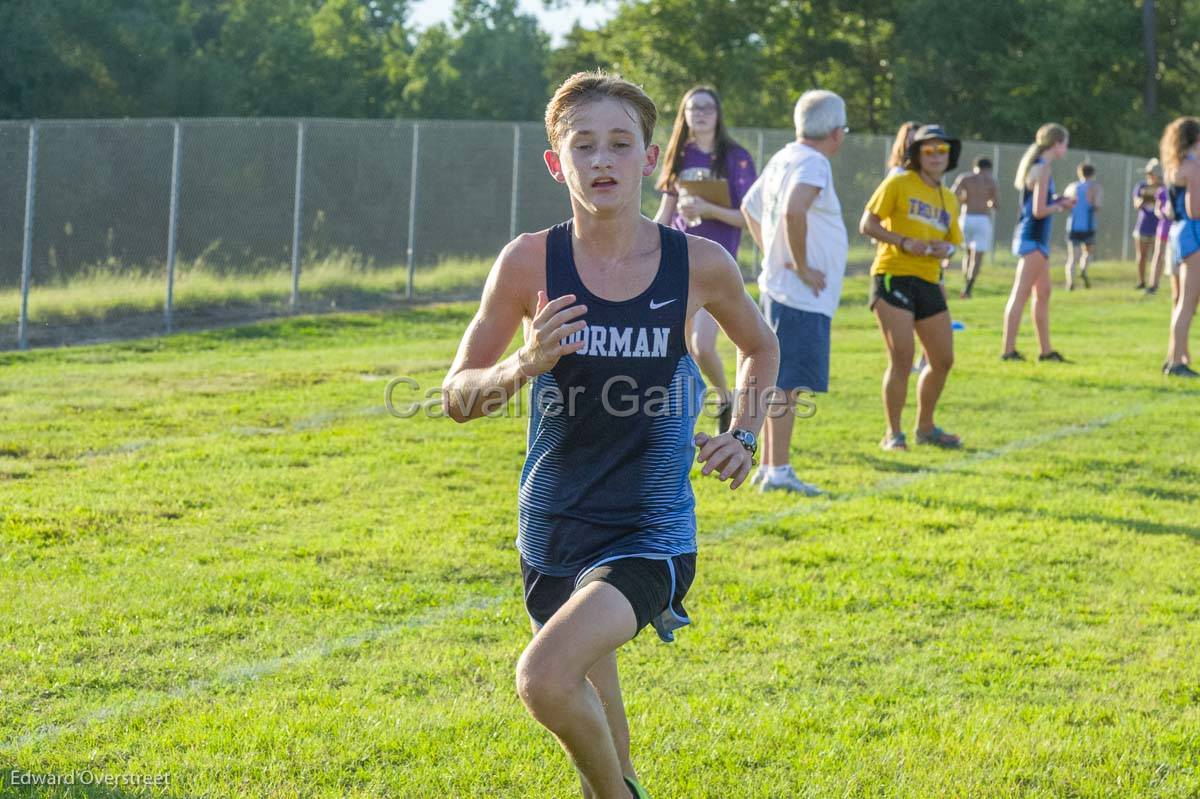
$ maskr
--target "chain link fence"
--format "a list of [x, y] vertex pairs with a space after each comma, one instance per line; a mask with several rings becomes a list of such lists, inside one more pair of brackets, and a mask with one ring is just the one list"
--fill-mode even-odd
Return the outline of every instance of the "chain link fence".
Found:
[[[0, 320], [0, 350], [152, 334], [304, 311], [376, 307], [421, 297], [477, 295], [487, 264], [516, 233], [548, 227], [570, 215], [567, 193], [541, 166], [546, 137], [540, 123], [345, 120], [191, 119], [0, 122]], [[1094, 163], [1107, 200], [1098, 214], [1097, 257], [1128, 259], [1133, 208], [1129, 199], [1144, 162], [1129, 156], [1073, 150], [1053, 167], [1059, 189], [1074, 179], [1074, 167], [1084, 159]], [[863, 206], [883, 175], [891, 137], [851, 134], [833, 164], [848, 230], [855, 230]], [[1002, 197], [997, 212], [997, 250], [1004, 254], [1017, 214], [1017, 194], [1011, 183], [1024, 146], [966, 141], [958, 169], [965, 170], [977, 154], [992, 158]], [[735, 129], [734, 136], [755, 157], [757, 167], [794, 137], [789, 130]], [[870, 260], [869, 243], [854, 236], [853, 259]], [[643, 209], [652, 214], [659, 198], [647, 179]], [[746, 236], [740, 259], [749, 274], [756, 259]], [[1056, 240], [1063, 239], [1063, 222], [1056, 222]]]

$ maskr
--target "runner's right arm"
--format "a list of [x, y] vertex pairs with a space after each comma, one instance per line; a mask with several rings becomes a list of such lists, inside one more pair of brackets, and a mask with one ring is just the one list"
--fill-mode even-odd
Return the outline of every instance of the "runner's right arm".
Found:
[[[563, 355], [580, 350], [583, 340], [564, 345], [560, 341], [586, 326], [580, 318], [586, 311], [586, 306], [574, 305], [575, 295], [565, 295], [550, 302], [539, 282], [539, 271], [544, 263], [544, 236], [526, 235], [515, 240], [502, 251], [488, 277], [479, 309], [469, 325], [443, 384], [443, 409], [449, 417], [460, 423], [498, 411], [519, 391], [526, 381], [551, 369]], [[525, 343], [508, 357], [500, 358], [525, 319], [531, 320], [526, 330]]]

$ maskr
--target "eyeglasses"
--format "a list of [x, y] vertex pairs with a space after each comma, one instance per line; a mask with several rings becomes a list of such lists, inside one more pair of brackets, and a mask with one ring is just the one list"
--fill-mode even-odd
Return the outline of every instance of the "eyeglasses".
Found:
[[698, 104], [685, 106], [685, 111], [695, 114], [705, 114], [716, 113], [717, 107], [715, 104], [707, 103], [705, 104]]
[[941, 143], [939, 144], [923, 144], [920, 149], [922, 154], [927, 155], [932, 155], [936, 154], [941, 155], [949, 154], [951, 148], [948, 143]]

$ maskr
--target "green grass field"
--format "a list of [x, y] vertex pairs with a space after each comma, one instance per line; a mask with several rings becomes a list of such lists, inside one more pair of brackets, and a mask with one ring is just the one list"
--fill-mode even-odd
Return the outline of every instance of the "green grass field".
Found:
[[[0, 354], [0, 796], [52, 797], [565, 797], [575, 795], [575, 776], [553, 740], [526, 715], [513, 690], [513, 666], [528, 637], [513, 543], [524, 420], [508, 416], [459, 426], [445, 419], [395, 419], [383, 411], [385, 382], [403, 374], [436, 387], [475, 306], [465, 302], [355, 315], [328, 315], [97, 346]], [[943, 400], [940, 423], [965, 437], [965, 451], [880, 452], [883, 349], [865, 306], [866, 279], [851, 278], [834, 329], [832, 391], [794, 437], [798, 473], [830, 491], [816, 501], [738, 490], [696, 475], [701, 551], [689, 608], [695, 623], [668, 647], [644, 632], [620, 654], [637, 766], [653, 797], [1200, 797], [1200, 428], [1198, 388], [1161, 377], [1169, 298], [1132, 292], [1129, 265], [1100, 264], [1096, 289], [1054, 295], [1053, 334], [1072, 364], [999, 363], [1000, 319], [1011, 271], [989, 268], [974, 301], [953, 303], [958, 361]], [[116, 785], [35, 788], [13, 784], [15, 775], [108, 775]], [[134, 775], [170, 775], [161, 791], [128, 784]], [[1020, 348], [1036, 352], [1027, 320]]]

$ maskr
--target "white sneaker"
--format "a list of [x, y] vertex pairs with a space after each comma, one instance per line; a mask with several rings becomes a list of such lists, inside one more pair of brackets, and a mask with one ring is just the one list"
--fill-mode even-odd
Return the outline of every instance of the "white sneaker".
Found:
[[764, 482], [766, 478], [767, 468], [760, 466], [753, 474], [748, 482], [752, 486], [758, 485]]
[[814, 485], [803, 481], [798, 478], [791, 467], [787, 466], [782, 474], [776, 473], [765, 478], [760, 487], [760, 491], [765, 492], [780, 490], [796, 493], [806, 496], [817, 496], [823, 493], [821, 489]]

